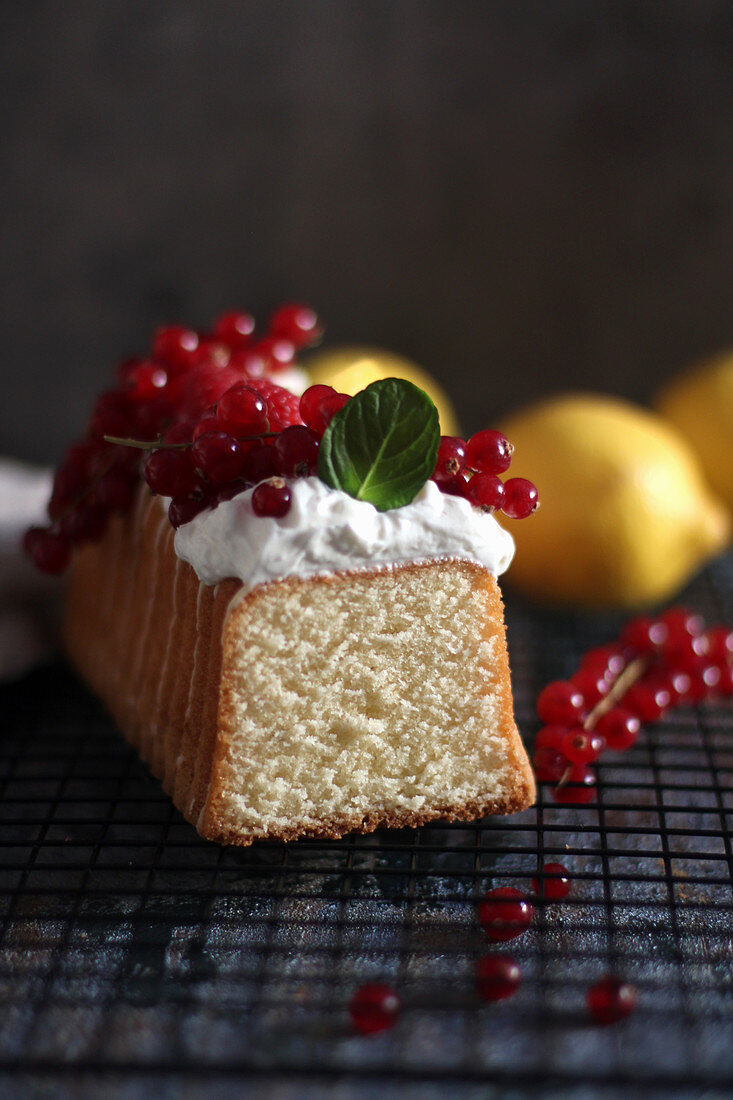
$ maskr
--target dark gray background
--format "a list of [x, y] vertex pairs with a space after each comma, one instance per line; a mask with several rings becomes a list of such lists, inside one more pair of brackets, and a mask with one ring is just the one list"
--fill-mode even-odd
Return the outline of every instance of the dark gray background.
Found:
[[144, 346], [155, 324], [180, 318], [203, 327], [218, 310], [238, 305], [261, 311], [289, 296], [311, 301], [328, 321], [328, 341], [384, 344], [422, 362], [452, 390], [467, 428], [478, 428], [531, 396], [580, 385], [646, 399], [661, 379], [686, 361], [733, 341], [733, 7], [724, 0], [500, 3], [473, 0], [245, 0], [101, 0], [74, 2], [4, 0], [0, 6], [0, 122], [3, 152], [0, 315], [5, 400], [0, 405], [0, 451], [51, 459], [81, 425], [92, 398], [121, 354]]

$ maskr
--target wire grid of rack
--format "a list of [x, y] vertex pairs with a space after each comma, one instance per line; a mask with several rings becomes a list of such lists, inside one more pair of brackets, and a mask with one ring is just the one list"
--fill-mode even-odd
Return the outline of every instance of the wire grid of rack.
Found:
[[[730, 1095], [733, 1084], [733, 712], [730, 703], [678, 711], [645, 732], [631, 750], [601, 759], [597, 801], [585, 806], [560, 806], [542, 789], [536, 807], [515, 817], [349, 837], [337, 842], [261, 843], [243, 851], [203, 842], [183, 820], [86, 690], [60, 665], [37, 672], [3, 693], [4, 731], [0, 740], [0, 1087], [2, 1096], [240, 1096], [244, 1083], [256, 1096], [309, 1097], [335, 1089], [340, 1097], [482, 1095], [490, 1084], [513, 1096], [707, 1095]], [[488, 948], [476, 920], [476, 901], [493, 885], [526, 888], [546, 860], [564, 862], [574, 878], [567, 901], [539, 906], [531, 930], [501, 950], [518, 959], [524, 978], [514, 999], [490, 1006], [475, 999], [474, 963]], [[571, 673], [585, 648], [614, 637], [618, 619], [539, 616], [510, 602], [508, 617], [517, 718], [529, 740], [536, 730], [533, 701], [544, 682]], [[399, 989], [405, 1008], [395, 1029], [363, 1039], [349, 1030], [346, 1006], [353, 989], [370, 980], [385, 980]], [[640, 992], [638, 1010], [628, 1021], [605, 1029], [590, 1024], [583, 1004], [587, 987], [608, 970], [630, 979]], [[733, 621], [733, 561], [726, 560], [705, 572], [684, 598], [711, 621]]]

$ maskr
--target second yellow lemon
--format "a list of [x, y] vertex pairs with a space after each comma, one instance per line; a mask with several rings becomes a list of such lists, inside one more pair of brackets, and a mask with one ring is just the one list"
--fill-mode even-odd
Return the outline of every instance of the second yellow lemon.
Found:
[[311, 384], [331, 385], [340, 392], [354, 395], [370, 384], [383, 378], [394, 377], [406, 379], [426, 392], [434, 402], [438, 410], [442, 434], [451, 435], [459, 434], [457, 420], [452, 404], [444, 391], [427, 372], [411, 361], [389, 351], [364, 347], [345, 347], [316, 353], [308, 358], [304, 364]]
[[499, 426], [516, 447], [510, 475], [528, 477], [538, 486], [541, 507], [535, 515], [509, 527], [517, 542], [517, 553], [507, 578], [532, 599], [548, 605], [631, 608], [658, 603], [672, 596], [702, 564], [722, 550], [730, 534], [727, 511], [709, 489], [697, 459], [684, 438], [657, 415], [618, 399], [571, 393], [518, 412]]

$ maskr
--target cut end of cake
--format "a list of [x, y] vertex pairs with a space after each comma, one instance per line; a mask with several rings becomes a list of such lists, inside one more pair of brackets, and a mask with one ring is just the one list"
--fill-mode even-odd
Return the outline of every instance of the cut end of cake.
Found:
[[477, 564], [455, 561], [405, 565], [374, 571], [271, 583], [235, 600], [224, 630], [219, 736], [209, 786], [197, 825], [204, 836], [243, 845], [257, 838], [336, 837], [350, 831], [369, 831], [382, 826], [415, 825], [438, 819], [470, 820], [492, 813], [509, 813], [524, 809], [534, 800], [534, 780], [513, 720], [501, 598], [495, 579]]

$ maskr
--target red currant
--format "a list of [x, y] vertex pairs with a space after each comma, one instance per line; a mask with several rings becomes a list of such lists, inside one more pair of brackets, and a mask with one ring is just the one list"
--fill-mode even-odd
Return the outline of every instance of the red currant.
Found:
[[198, 436], [192, 447], [191, 454], [194, 467], [201, 470], [211, 480], [217, 484], [226, 484], [236, 479], [241, 473], [243, 457], [242, 447], [233, 436], [221, 431], [209, 431]]
[[670, 638], [663, 648], [663, 657], [668, 668], [689, 673], [695, 672], [707, 656], [710, 642], [707, 634], [702, 633], [697, 635], [685, 634], [675, 638]]
[[178, 371], [186, 369], [191, 366], [197, 361], [197, 353], [199, 346], [199, 337], [195, 331], [179, 326], [167, 326], [158, 329], [154, 334], [152, 346], [153, 357], [168, 367]]
[[240, 477], [250, 484], [256, 484], [276, 475], [276, 470], [273, 447], [267, 444], [260, 444], [244, 455]]
[[350, 395], [338, 393], [326, 397], [321, 401], [320, 408], [320, 414], [317, 423], [312, 426], [317, 433], [322, 434], [328, 426], [333, 418], [346, 404], [350, 399]]
[[233, 347], [246, 345], [255, 330], [255, 320], [251, 314], [235, 311], [231, 311], [221, 315], [214, 324], [213, 332], [216, 337]]
[[596, 795], [595, 787], [596, 779], [595, 772], [586, 764], [572, 764], [569, 768], [563, 780], [562, 784], [557, 786], [552, 793], [556, 802], [569, 804], [584, 804], [593, 801]]
[[598, 734], [603, 737], [608, 748], [615, 751], [622, 751], [634, 744], [637, 739], [640, 729], [639, 717], [622, 707], [614, 707], [598, 718], [595, 724], [595, 729]]
[[205, 433], [222, 431], [224, 429], [222, 424], [214, 413], [210, 413], [205, 415], [198, 421], [193, 429], [192, 436], [193, 442]]
[[720, 671], [720, 679], [715, 692], [720, 696], [726, 698], [733, 696], [733, 665], [727, 662], [717, 665]]
[[226, 391], [241, 380], [239, 372], [231, 367], [223, 367], [207, 363], [202, 363], [187, 372], [180, 381], [178, 406], [181, 414], [187, 418], [197, 419], [219, 400]]
[[184, 450], [158, 449], [148, 453], [142, 465], [142, 473], [152, 492], [166, 496], [182, 497], [187, 495], [197, 487], [197, 477], [190, 453]]
[[722, 679], [722, 668], [718, 665], [706, 663], [690, 674], [690, 686], [686, 697], [693, 703], [699, 703], [716, 694]]
[[558, 752], [562, 752], [562, 744], [569, 727], [562, 725], [546, 725], [539, 730], [536, 736], [534, 745], [535, 749], [544, 748], [551, 748]]
[[705, 624], [702, 616], [681, 607], [674, 607], [665, 611], [661, 618], [662, 622], [666, 625], [669, 640], [673, 645], [687, 636], [698, 636], [704, 632]]
[[477, 992], [482, 1000], [493, 1002], [511, 997], [519, 986], [521, 978], [521, 972], [517, 963], [512, 959], [505, 956], [487, 955], [477, 961], [475, 971]]
[[570, 763], [558, 750], [550, 747], [541, 747], [534, 750], [532, 758], [532, 763], [536, 778], [540, 782], [552, 784], [559, 784], [570, 768]]
[[101, 477], [94, 487], [93, 494], [93, 501], [109, 512], [125, 513], [132, 503], [137, 485], [137, 476], [113, 470]]
[[190, 496], [174, 499], [170, 502], [168, 513], [170, 522], [175, 529], [190, 521], [208, 506], [208, 502], [204, 499]]
[[637, 716], [644, 723], [652, 722], [661, 716], [669, 707], [671, 703], [671, 693], [666, 686], [655, 678], [646, 675], [630, 686], [623, 698], [622, 703], [623, 707]]
[[726, 662], [733, 663], [733, 631], [724, 626], [714, 626], [707, 631], [709, 660], [722, 664]]
[[549, 862], [544, 865], [540, 876], [532, 879], [532, 887], [535, 893], [547, 900], [561, 900], [568, 896], [571, 889], [571, 883], [569, 873], [562, 864], [555, 862]]
[[234, 435], [256, 435], [267, 431], [269, 426], [267, 414], [268, 410], [267, 401], [255, 388], [244, 382], [238, 382], [221, 395], [217, 404], [216, 415], [220, 428]]
[[135, 403], [148, 401], [158, 394], [167, 385], [168, 379], [167, 373], [161, 365], [151, 361], [143, 361], [129, 371], [126, 383], [130, 397]]
[[462, 472], [465, 466], [465, 460], [466, 444], [464, 440], [458, 437], [446, 436], [441, 436], [439, 446], [435, 468], [432, 475], [432, 479], [439, 482], [444, 479], [449, 479]]
[[296, 348], [291, 341], [280, 336], [274, 335], [264, 337], [256, 342], [251, 349], [252, 353], [259, 356], [265, 361], [267, 371], [275, 372], [284, 369], [292, 365], [295, 356]]
[[318, 462], [319, 438], [313, 430], [305, 426], [295, 425], [286, 428], [276, 437], [273, 447], [275, 464], [278, 473], [284, 477], [307, 477], [316, 471]]
[[59, 522], [59, 530], [70, 542], [76, 544], [87, 541], [97, 541], [103, 534], [107, 524], [107, 510], [97, 504], [91, 503], [86, 503], [78, 505]]
[[314, 429], [323, 430], [320, 419], [321, 413], [321, 404], [325, 399], [336, 395], [337, 391], [331, 386], [317, 384], [309, 387], [305, 390], [300, 398], [299, 406], [301, 418], [306, 425]]
[[489, 891], [480, 903], [478, 909], [479, 920], [485, 932], [490, 939], [497, 941], [508, 941], [522, 934], [530, 925], [534, 915], [534, 907], [519, 890], [511, 887], [500, 887]]
[[496, 475], [481, 473], [473, 476], [468, 483], [465, 490], [465, 496], [473, 506], [487, 513], [492, 513], [503, 507], [504, 495], [504, 485]]
[[581, 660], [580, 671], [602, 676], [610, 683], [614, 682], [623, 670], [626, 664], [623, 654], [614, 644], [589, 649]]
[[57, 575], [63, 572], [69, 564], [71, 553], [71, 545], [68, 539], [62, 534], [49, 528], [32, 527], [26, 531], [23, 540], [23, 546], [26, 553], [40, 571], [53, 575]]
[[506, 471], [511, 463], [513, 452], [513, 446], [505, 436], [499, 431], [488, 429], [477, 433], [470, 437], [466, 445], [465, 456], [465, 465], [469, 470], [479, 473], [486, 473], [498, 475]]
[[634, 1010], [637, 1000], [636, 992], [633, 986], [611, 975], [607, 975], [589, 989], [587, 995], [587, 1003], [590, 1013], [598, 1023], [606, 1025], [619, 1021], [629, 1016]]
[[289, 511], [291, 503], [291, 493], [285, 481], [280, 477], [273, 477], [265, 481], [260, 482], [252, 492], [252, 507], [255, 515], [263, 517], [268, 516], [278, 518], [283, 517]]
[[638, 617], [629, 621], [622, 631], [619, 640], [621, 646], [632, 655], [651, 655], [657, 652], [666, 640], [668, 636], [668, 627], [663, 621], [655, 620], [645, 617]]
[[277, 309], [272, 315], [269, 324], [270, 332], [289, 341], [297, 348], [309, 346], [316, 342], [323, 333], [316, 313], [307, 306], [299, 304], [285, 304]]
[[349, 1004], [349, 1013], [355, 1030], [361, 1034], [372, 1034], [391, 1029], [397, 1021], [401, 1008], [400, 998], [390, 986], [382, 983], [369, 983], [358, 989], [353, 995]]
[[606, 744], [603, 737], [595, 731], [589, 731], [579, 726], [567, 731], [562, 742], [561, 753], [573, 764], [584, 764], [591, 763], [597, 759]]
[[465, 498], [468, 490], [469, 482], [468, 476], [464, 473], [460, 473], [451, 478], [443, 479], [437, 483], [440, 490], [447, 495], [451, 495]]
[[537, 714], [544, 723], [570, 726], [578, 724], [582, 719], [585, 709], [585, 699], [572, 682], [556, 680], [549, 683], [540, 694], [537, 701]]
[[582, 695], [587, 708], [592, 709], [608, 692], [612, 682], [603, 675], [587, 669], [581, 669], [572, 676], [571, 682]]
[[504, 498], [502, 504], [502, 510], [509, 518], [518, 519], [528, 518], [539, 506], [539, 501], [537, 489], [533, 483], [523, 478], [511, 478], [504, 482]]

